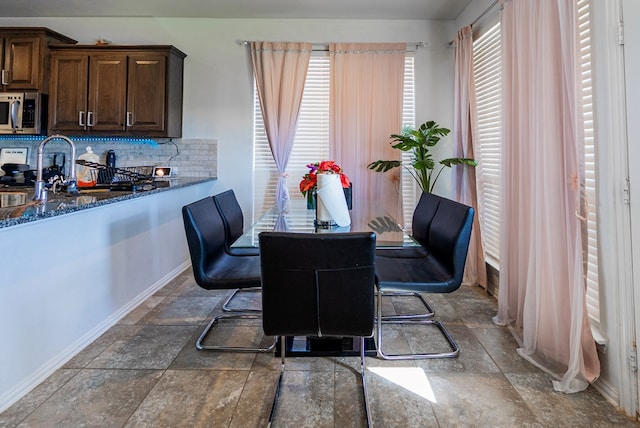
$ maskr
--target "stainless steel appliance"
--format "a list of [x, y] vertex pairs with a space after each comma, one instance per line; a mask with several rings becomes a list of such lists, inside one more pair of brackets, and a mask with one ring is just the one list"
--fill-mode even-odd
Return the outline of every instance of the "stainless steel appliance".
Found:
[[16, 92], [5, 92], [0, 94], [0, 134], [21, 134], [21, 135], [46, 133], [47, 119], [47, 99], [46, 95], [35, 92], [28, 92], [24, 93]]

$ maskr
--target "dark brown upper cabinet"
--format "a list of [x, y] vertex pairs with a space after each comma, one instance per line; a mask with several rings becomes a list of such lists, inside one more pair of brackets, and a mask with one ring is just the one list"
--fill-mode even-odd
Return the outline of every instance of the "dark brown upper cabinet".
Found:
[[74, 40], [44, 27], [0, 27], [0, 63], [2, 67], [0, 73], [0, 91], [37, 91], [48, 94], [49, 72], [49, 51], [48, 44], [57, 43], [76, 44]]
[[172, 46], [106, 46], [51, 46], [51, 88], [49, 102], [49, 132], [54, 133], [65, 133], [71, 135], [93, 134], [98, 135], [120, 135], [176, 138], [181, 136], [182, 124], [183, 64], [186, 55]]

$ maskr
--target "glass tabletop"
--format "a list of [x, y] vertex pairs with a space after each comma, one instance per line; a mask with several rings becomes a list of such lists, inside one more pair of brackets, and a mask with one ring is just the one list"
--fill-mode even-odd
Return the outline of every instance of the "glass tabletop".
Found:
[[376, 248], [384, 248], [415, 247], [419, 245], [400, 225], [395, 219], [380, 207], [365, 201], [353, 201], [353, 209], [349, 211], [352, 225], [344, 227], [319, 225], [315, 222], [316, 214], [314, 209], [307, 209], [305, 199], [291, 199], [290, 208], [286, 213], [279, 213], [276, 207], [271, 208], [263, 214], [252, 227], [231, 245], [235, 248], [258, 248], [258, 236], [261, 231], [280, 231], [305, 233], [364, 232], [372, 231], [376, 233]]

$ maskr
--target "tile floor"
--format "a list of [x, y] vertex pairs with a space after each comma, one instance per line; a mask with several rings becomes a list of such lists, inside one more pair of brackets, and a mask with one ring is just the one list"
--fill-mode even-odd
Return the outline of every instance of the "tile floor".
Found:
[[[280, 360], [272, 354], [202, 352], [195, 349], [195, 341], [213, 311], [217, 313], [229, 292], [203, 290], [196, 285], [190, 271], [185, 271], [108, 331], [31, 392], [0, 415], [0, 427], [260, 427], [266, 425], [280, 368]], [[430, 295], [428, 300], [461, 346], [460, 357], [453, 359], [390, 362], [367, 357], [367, 374], [374, 427], [587, 427], [640, 426], [620, 412], [592, 388], [578, 394], [566, 395], [552, 391], [550, 378], [517, 356], [515, 342], [506, 329], [495, 326], [491, 321], [497, 302], [478, 287], [463, 287], [451, 295]], [[289, 358], [274, 423], [275, 427], [362, 427], [366, 425], [359, 383], [359, 357], [313, 358]], [[385, 343], [400, 349], [427, 345], [440, 346], [439, 339], [429, 327], [396, 326], [385, 327]], [[244, 321], [240, 324], [223, 324], [212, 339], [231, 342], [250, 341], [265, 343], [258, 323]], [[388, 312], [413, 304], [413, 300], [397, 299], [385, 303]]]

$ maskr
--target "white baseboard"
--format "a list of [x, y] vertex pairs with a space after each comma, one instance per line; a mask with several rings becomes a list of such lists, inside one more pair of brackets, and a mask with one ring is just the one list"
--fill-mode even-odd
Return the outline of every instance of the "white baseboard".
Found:
[[592, 386], [611, 404], [617, 408], [620, 408], [620, 399], [618, 391], [609, 383], [601, 378], [599, 378], [596, 382], [592, 383]]
[[166, 285], [191, 265], [189, 260], [187, 260], [148, 288], [143, 292], [132, 300], [126, 305], [106, 319], [64, 350], [59, 354], [44, 364], [30, 376], [14, 388], [7, 391], [0, 396], [0, 412], [4, 411], [13, 404], [45, 380], [95, 340], [116, 324], [124, 317], [142, 303], [155, 292]]

